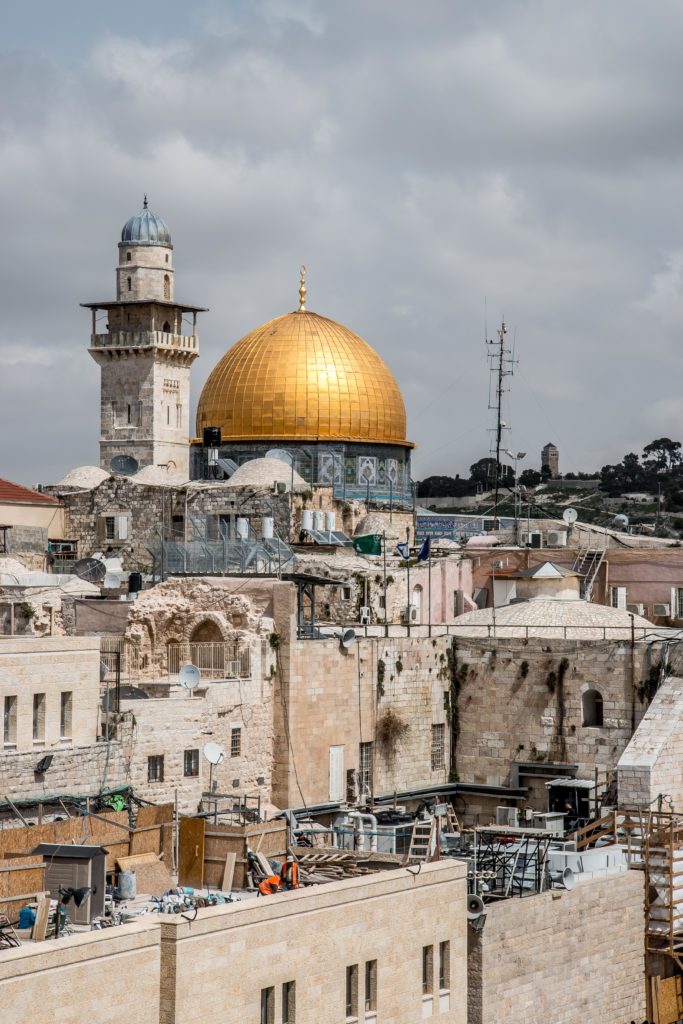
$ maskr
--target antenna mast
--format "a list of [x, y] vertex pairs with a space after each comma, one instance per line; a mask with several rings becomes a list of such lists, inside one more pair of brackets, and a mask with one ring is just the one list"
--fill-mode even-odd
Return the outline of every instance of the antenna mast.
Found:
[[507, 329], [503, 319], [500, 327], [497, 331], [498, 340], [494, 341], [487, 338], [488, 356], [490, 364], [491, 384], [495, 383], [495, 397], [493, 402], [491, 392], [489, 399], [489, 409], [494, 410], [496, 414], [496, 424], [492, 431], [495, 436], [495, 444], [492, 440], [490, 454], [495, 456], [494, 506], [493, 511], [493, 530], [498, 529], [498, 509], [500, 493], [501, 473], [501, 463], [500, 458], [503, 447], [503, 430], [510, 430], [510, 425], [504, 422], [502, 418], [502, 399], [504, 392], [510, 390], [505, 385], [505, 378], [513, 375], [516, 361], [510, 348], [505, 342]]

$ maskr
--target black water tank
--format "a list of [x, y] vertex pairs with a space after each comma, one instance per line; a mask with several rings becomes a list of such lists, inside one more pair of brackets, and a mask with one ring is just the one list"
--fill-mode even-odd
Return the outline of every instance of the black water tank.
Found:
[[131, 572], [129, 576], [128, 585], [128, 590], [129, 594], [141, 592], [143, 584], [142, 574], [138, 572]]
[[203, 430], [203, 448], [218, 448], [221, 444], [221, 428], [217, 427], [205, 427]]

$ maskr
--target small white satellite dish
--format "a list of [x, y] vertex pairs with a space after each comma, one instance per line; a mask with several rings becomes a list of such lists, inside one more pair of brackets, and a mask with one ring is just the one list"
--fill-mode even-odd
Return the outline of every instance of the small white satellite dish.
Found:
[[569, 507], [564, 510], [562, 517], [564, 522], [568, 525], [572, 525], [578, 518], [578, 514], [576, 509]]
[[225, 750], [218, 744], [214, 742], [207, 742], [203, 748], [203, 753], [207, 761], [212, 765], [221, 763], [225, 757]]
[[189, 690], [192, 690], [198, 686], [200, 681], [200, 674], [199, 669], [194, 665], [189, 663], [181, 666], [179, 673], [179, 679], [180, 685]]

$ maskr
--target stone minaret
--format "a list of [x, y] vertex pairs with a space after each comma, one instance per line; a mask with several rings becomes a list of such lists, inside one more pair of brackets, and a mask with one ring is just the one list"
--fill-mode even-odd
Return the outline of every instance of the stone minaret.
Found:
[[[197, 313], [203, 309], [175, 301], [171, 235], [164, 221], [149, 210], [146, 195], [143, 210], [128, 220], [122, 231], [116, 275], [116, 300], [82, 304], [92, 310], [92, 329], [90, 353], [101, 368], [101, 419], [100, 466], [109, 471], [116, 456], [131, 455], [139, 467], [162, 465], [185, 479], [189, 478], [190, 366], [199, 353], [196, 326]], [[191, 322], [184, 324], [184, 314], [192, 314]]]

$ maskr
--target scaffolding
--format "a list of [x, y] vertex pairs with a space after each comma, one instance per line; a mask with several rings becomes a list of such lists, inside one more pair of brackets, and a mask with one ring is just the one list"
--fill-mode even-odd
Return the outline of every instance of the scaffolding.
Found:
[[543, 891], [549, 887], [548, 854], [550, 843], [557, 840], [555, 833], [543, 830], [493, 826], [482, 826], [474, 829], [471, 857], [472, 892], [482, 897], [483, 901], [529, 896]]

